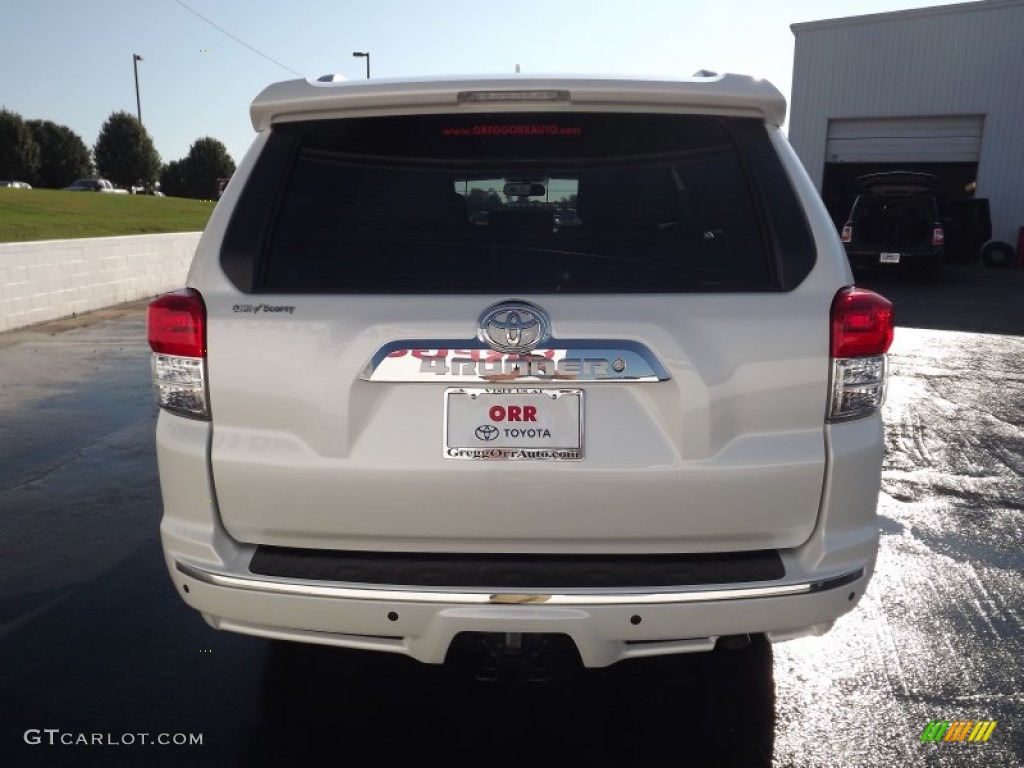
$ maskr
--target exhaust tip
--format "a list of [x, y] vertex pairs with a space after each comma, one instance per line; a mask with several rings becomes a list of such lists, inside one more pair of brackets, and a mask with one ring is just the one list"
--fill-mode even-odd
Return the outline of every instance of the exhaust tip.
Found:
[[716, 650], [733, 651], [742, 650], [750, 646], [752, 641], [750, 634], [740, 634], [736, 635], [730, 635], [720, 636], [715, 646]]

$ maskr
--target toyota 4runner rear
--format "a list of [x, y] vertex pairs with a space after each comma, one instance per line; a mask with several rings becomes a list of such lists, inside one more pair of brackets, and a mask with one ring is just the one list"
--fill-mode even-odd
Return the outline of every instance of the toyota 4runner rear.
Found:
[[280, 83], [267, 88], [251, 106], [257, 138], [213, 213], [183, 290], [154, 300], [149, 310], [166, 562], [177, 590], [213, 627], [260, 636], [406, 654], [424, 662], [442, 662], [455, 638], [498, 638], [509, 653], [543, 637], [569, 638], [588, 667], [632, 657], [713, 649], [717, 641], [764, 633], [771, 641], [824, 632], [862, 596], [875, 563], [887, 350], [893, 334], [891, 304], [854, 286], [844, 251], [821, 202], [781, 132], [784, 99], [765, 82], [727, 74], [676, 81], [552, 78]]

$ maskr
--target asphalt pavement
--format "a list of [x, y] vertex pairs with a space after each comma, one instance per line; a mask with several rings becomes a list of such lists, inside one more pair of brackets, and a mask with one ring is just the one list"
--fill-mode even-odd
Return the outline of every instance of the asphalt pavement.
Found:
[[[955, 267], [939, 282], [866, 275], [861, 281], [895, 299], [899, 326], [891, 357], [886, 460], [878, 514], [883, 540], [875, 577], [859, 606], [822, 637], [732, 652], [632, 661], [601, 670], [560, 669], [550, 681], [511, 686], [477, 682], [465, 666], [430, 667], [399, 657], [290, 645], [214, 631], [178, 599], [165, 570], [158, 540], [160, 505], [153, 442], [154, 419], [142, 304], [0, 335], [0, 753], [8, 766], [299, 765], [324, 760], [350, 766], [408, 765], [425, 762], [451, 765], [564, 766], [1024, 766], [1024, 271]], [[997, 721], [987, 743], [921, 743], [921, 733], [932, 720]], [[202, 744], [152, 745], [149, 740], [196, 740]]]

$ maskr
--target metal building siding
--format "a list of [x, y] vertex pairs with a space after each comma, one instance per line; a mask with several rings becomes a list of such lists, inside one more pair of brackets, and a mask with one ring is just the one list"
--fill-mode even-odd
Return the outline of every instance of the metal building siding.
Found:
[[984, 122], [983, 115], [926, 117], [829, 119], [825, 158], [826, 162], [878, 162], [882, 163], [915, 162], [921, 163], [942, 162], [978, 162]]
[[984, 117], [977, 195], [990, 197], [996, 236], [1016, 243], [1017, 227], [1024, 225], [1024, 122], [1024, 0], [988, 0], [866, 17], [793, 25], [796, 38], [789, 138], [819, 190], [826, 158], [829, 119], [956, 116], [979, 115]]

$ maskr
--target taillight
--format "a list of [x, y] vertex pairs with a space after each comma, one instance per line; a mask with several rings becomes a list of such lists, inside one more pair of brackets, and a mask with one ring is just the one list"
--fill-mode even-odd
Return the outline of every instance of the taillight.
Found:
[[940, 226], [934, 226], [932, 233], [932, 245], [943, 245], [944, 241], [944, 229]]
[[147, 337], [152, 350], [152, 377], [155, 395], [158, 405], [174, 413], [195, 418], [208, 419], [210, 415], [206, 375], [206, 310], [201, 295], [192, 288], [159, 296], [149, 305], [147, 315]]
[[833, 301], [831, 312], [831, 357], [836, 358], [859, 357], [886, 354], [892, 342], [894, 328], [892, 304], [882, 296], [871, 291], [848, 286], [838, 292]]
[[830, 422], [864, 417], [876, 412], [884, 402], [887, 373], [887, 352], [893, 340], [894, 320], [892, 304], [882, 296], [867, 290], [847, 287], [837, 293], [832, 303], [830, 350], [832, 361], [831, 392], [828, 413]]
[[841, 235], [841, 239], [843, 243], [850, 243], [852, 240], [852, 233], [853, 229], [851, 225], [848, 224], [843, 227]]

